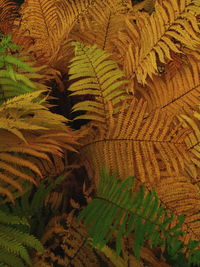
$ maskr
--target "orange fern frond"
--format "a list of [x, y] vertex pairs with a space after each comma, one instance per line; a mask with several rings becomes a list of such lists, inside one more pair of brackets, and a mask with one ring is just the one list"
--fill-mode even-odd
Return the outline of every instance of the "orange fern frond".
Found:
[[[198, 51], [199, 41], [199, 29], [196, 17], [200, 11], [196, 6], [196, 2], [192, 0], [183, 3], [176, 0], [168, 0], [163, 2], [163, 6], [156, 2], [155, 7], [155, 11], [150, 17], [147, 13], [144, 17], [143, 11], [136, 14], [136, 25], [135, 30], [138, 31], [140, 36], [139, 47], [130, 46], [130, 48], [134, 57], [131, 57], [131, 51], [127, 51], [126, 59], [123, 65], [130, 65], [128, 76], [132, 78], [136, 77], [139, 83], [145, 84], [147, 76], [151, 76], [158, 73], [157, 64], [158, 59], [161, 63], [165, 63], [167, 58], [171, 60], [170, 50], [176, 53], [182, 53], [181, 48], [186, 47], [191, 50]], [[196, 7], [196, 13], [190, 10], [195, 10]]]
[[154, 109], [159, 108], [164, 112], [168, 114], [175, 114], [186, 113], [190, 112], [199, 104], [200, 86], [200, 79], [199, 75], [200, 67], [199, 61], [192, 56], [186, 57], [187, 63], [182, 64], [182, 65], [178, 72], [169, 80], [170, 73], [160, 76], [154, 76], [152, 81], [148, 81], [146, 88], [138, 89], [141, 94], [148, 102], [149, 111], [153, 111]]
[[17, 9], [18, 11], [18, 8], [15, 2], [8, 0], [1, 0], [0, 5], [0, 32], [4, 34], [9, 34], [12, 29], [13, 23], [18, 14]]
[[101, 132], [96, 131], [85, 139], [83, 147], [81, 149], [80, 148], [83, 162], [88, 161], [91, 167], [95, 172], [95, 177], [99, 176], [98, 175], [99, 166], [110, 166], [111, 170], [118, 170], [121, 177], [126, 177], [132, 175], [146, 183], [155, 184], [161, 179], [161, 173], [165, 172], [171, 175], [179, 175], [184, 168], [186, 163], [191, 163], [191, 154], [186, 151], [184, 140], [191, 130], [185, 129], [179, 124], [176, 123], [176, 119], [172, 116], [168, 116], [157, 110], [145, 119], [147, 103], [142, 100], [138, 102], [135, 98], [130, 104], [127, 110], [126, 108], [125, 110], [126, 104], [125, 101], [119, 114], [106, 122], [109, 126], [106, 130], [101, 129]]
[[156, 191], [160, 200], [166, 207], [168, 209], [173, 212], [177, 215], [184, 214], [185, 218], [183, 226], [183, 229], [187, 234], [184, 235], [184, 241], [187, 245], [190, 240], [195, 240], [200, 241], [200, 216], [199, 212], [200, 202], [199, 188], [195, 185], [192, 185], [188, 178], [181, 176], [178, 177], [174, 176], [172, 177], [166, 177], [161, 180], [156, 187]]

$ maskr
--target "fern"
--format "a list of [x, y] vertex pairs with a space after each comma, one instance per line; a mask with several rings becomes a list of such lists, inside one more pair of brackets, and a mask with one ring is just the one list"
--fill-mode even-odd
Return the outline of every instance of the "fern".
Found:
[[23, 264], [31, 265], [31, 260], [27, 248], [35, 249], [40, 252], [44, 252], [42, 244], [33, 236], [26, 232], [26, 227], [29, 225], [26, 219], [11, 215], [1, 210], [0, 211], [0, 264], [4, 264], [4, 266], [8, 266], [21, 267], [26, 266]]
[[[11, 203], [6, 203], [0, 206], [0, 210], [11, 214], [20, 218], [26, 218], [30, 225], [30, 232], [39, 238], [44, 230], [45, 225], [50, 217], [60, 212], [57, 210], [53, 210], [49, 208], [49, 205], [45, 205], [45, 200], [50, 193], [55, 189], [57, 185], [61, 183], [65, 177], [63, 176], [58, 176], [55, 181], [50, 178], [43, 180], [37, 188], [33, 187], [29, 187], [24, 195], [19, 197], [15, 199], [15, 206]], [[6, 218], [5, 221], [6, 223]]]
[[11, 97], [25, 93], [33, 92], [36, 88], [35, 84], [28, 79], [24, 74], [21, 74], [15, 71], [16, 67], [22, 69], [22, 70], [27, 72], [34, 73], [35, 71], [26, 63], [22, 61], [8, 52], [9, 48], [10, 49], [16, 50], [22, 48], [12, 43], [11, 36], [11, 34], [8, 35], [0, 35], [2, 36], [0, 44], [0, 77], [1, 81], [0, 98], [0, 103], [1, 103]]
[[[31, 265], [30, 258], [28, 254], [27, 247], [33, 248], [42, 254], [44, 251], [42, 245], [34, 236], [36, 236], [39, 238], [43, 232], [46, 224], [50, 217], [54, 216], [55, 214], [49, 212], [49, 207], [44, 205], [45, 199], [50, 192], [59, 184], [62, 182], [65, 177], [60, 175], [56, 180], [48, 179], [44, 180], [35, 191], [36, 188], [29, 189], [24, 195], [20, 197], [15, 200], [15, 207], [10, 202], [0, 206], [0, 267], [4, 262], [6, 266], [23, 267], [25, 263]], [[35, 234], [31, 236], [29, 233]]]
[[[85, 226], [89, 226], [89, 236], [92, 237], [93, 244], [101, 248], [107, 244], [116, 231], [116, 252], [118, 256], [122, 248], [122, 238], [127, 236], [134, 230], [134, 243], [133, 250], [136, 257], [140, 258], [140, 251], [145, 241], [149, 241], [151, 246], [159, 246], [164, 247], [169, 254], [174, 256], [182, 252], [185, 245], [182, 241], [178, 240], [184, 233], [181, 229], [184, 219], [184, 218], [181, 214], [178, 218], [178, 223], [172, 226], [170, 226], [174, 219], [174, 214], [170, 212], [166, 212], [165, 208], [161, 206], [158, 198], [154, 190], [147, 193], [144, 185], [141, 186], [137, 193], [133, 193], [134, 183], [134, 177], [130, 177], [121, 182], [117, 178], [117, 174], [110, 176], [107, 169], [102, 169], [101, 180], [100, 180], [96, 198], [83, 210], [79, 213], [78, 220], [84, 219]], [[195, 249], [199, 242], [191, 241], [186, 249], [189, 251], [189, 262], [200, 263], [199, 251]]]
[[127, 82], [124, 80], [119, 80], [125, 75], [119, 69], [118, 71], [117, 64], [113, 61], [108, 59], [110, 55], [99, 49], [95, 46], [90, 47], [74, 41], [75, 49], [75, 56], [72, 60], [69, 71], [70, 76], [70, 80], [79, 78], [79, 81], [74, 82], [67, 90], [74, 92], [70, 95], [91, 95], [94, 99], [80, 102], [73, 107], [73, 111], [87, 111], [87, 114], [76, 117], [76, 119], [91, 119], [95, 121], [99, 122], [106, 126], [107, 123], [107, 118], [109, 107], [109, 101], [114, 105], [113, 112], [115, 115], [118, 111], [118, 106], [120, 102], [128, 97], [127, 95], [121, 87], [121, 86]]

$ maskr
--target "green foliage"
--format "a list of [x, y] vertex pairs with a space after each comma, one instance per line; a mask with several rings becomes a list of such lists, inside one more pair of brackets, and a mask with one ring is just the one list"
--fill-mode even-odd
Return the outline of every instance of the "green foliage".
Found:
[[49, 178], [42, 181], [38, 188], [30, 188], [24, 195], [20, 197], [15, 200], [15, 205], [12, 205], [12, 203], [7, 203], [0, 206], [0, 266], [6, 266], [21, 267], [31, 265], [31, 260], [27, 248], [35, 249], [40, 252], [44, 252], [43, 247], [39, 240], [35, 238], [35, 236], [40, 237], [44, 231], [45, 226], [49, 219], [53, 216], [55, 216], [56, 212], [53, 212], [49, 207], [44, 204], [45, 199], [52, 190], [55, 189], [58, 184], [62, 182], [64, 178], [63, 176], [59, 176], [57, 179], [53, 180]]
[[[29, 234], [26, 229], [29, 224], [26, 218], [19, 218], [21, 217], [11, 215], [1, 210], [0, 211], [0, 266], [6, 266], [21, 267], [31, 265], [31, 260], [27, 248], [31, 248], [36, 250], [40, 252], [44, 252], [43, 247], [39, 240], [37, 240], [34, 236]], [[24, 265], [25, 262], [28, 265]]]
[[53, 180], [50, 178], [43, 180], [37, 188], [32, 186], [24, 195], [15, 199], [15, 206], [10, 202], [4, 205], [0, 206], [0, 210], [2, 210], [13, 215], [18, 216], [21, 218], [26, 218], [30, 225], [30, 232], [39, 238], [42, 234], [45, 226], [49, 219], [53, 216], [57, 215], [58, 211], [51, 210], [49, 206], [45, 206], [44, 202], [46, 198], [56, 187], [58, 185], [62, 182], [64, 178], [62, 175]]
[[12, 97], [22, 94], [30, 92], [33, 92], [35, 88], [35, 85], [23, 74], [17, 72], [20, 72], [16, 69], [18, 68], [26, 72], [31, 72], [31, 73], [35, 72], [28, 64], [20, 60], [17, 56], [17, 54], [13, 55], [9, 53], [9, 50], [18, 50], [22, 47], [16, 45], [12, 43], [11, 36], [10, 34], [6, 35], [1, 34], [0, 37], [1, 38], [0, 45], [0, 78], [1, 82], [0, 91], [0, 103], [9, 98]]
[[[81, 211], [78, 217], [79, 220], [83, 219], [86, 226], [89, 226], [89, 235], [92, 239], [93, 244], [100, 248], [104, 247], [116, 232], [116, 252], [118, 256], [122, 248], [122, 238], [127, 236], [131, 233], [134, 233], [134, 240], [133, 251], [136, 257], [139, 258], [141, 247], [144, 245], [145, 241], [149, 241], [150, 246], [155, 246], [164, 247], [167, 253], [173, 261], [178, 261], [183, 254], [182, 249], [187, 246], [179, 240], [179, 237], [185, 233], [180, 229], [184, 221], [184, 217], [179, 215], [178, 222], [175, 226], [170, 228], [170, 224], [174, 219], [174, 214], [166, 211], [165, 207], [161, 206], [155, 191], [147, 192], [143, 184], [137, 192], [138, 193], [133, 193], [134, 183], [134, 177], [129, 177], [122, 182], [120, 180], [117, 176], [117, 174], [110, 176], [107, 169], [103, 169], [100, 179], [99, 186], [97, 190], [97, 196], [93, 200], [85, 209]], [[189, 254], [188, 265], [191, 263], [200, 264], [200, 252], [194, 248], [200, 243], [192, 240], [187, 247], [187, 251]]]

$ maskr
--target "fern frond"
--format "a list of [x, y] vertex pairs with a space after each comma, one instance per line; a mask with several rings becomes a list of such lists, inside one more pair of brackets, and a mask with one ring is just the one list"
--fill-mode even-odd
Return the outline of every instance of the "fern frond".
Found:
[[[2, 248], [1, 247], [0, 256], [0, 266], [3, 267], [3, 266], [8, 267], [8, 266], [15, 267], [25, 267], [24, 262], [18, 257]], [[4, 263], [6, 265], [1, 265]]]
[[70, 34], [70, 37], [77, 41], [82, 42], [87, 45], [95, 45], [105, 51], [112, 54], [113, 58], [117, 57], [116, 50], [113, 45], [113, 40], [117, 40], [119, 30], [124, 30], [124, 17], [121, 13], [121, 4], [115, 0], [110, 1], [105, 1], [101, 2], [97, 1], [94, 4], [89, 10], [84, 22], [85, 28], [80, 30], [81, 24], [77, 24]]
[[186, 164], [191, 163], [191, 154], [186, 151], [186, 147], [184, 140], [191, 130], [182, 128], [181, 124], [177, 124], [176, 118], [163, 113], [158, 109], [146, 118], [147, 104], [141, 98], [139, 102], [135, 97], [128, 105], [124, 102], [118, 115], [114, 117], [111, 112], [108, 121], [108, 129], [101, 129], [101, 132], [95, 131], [84, 140], [84, 146], [80, 149], [83, 162], [88, 161], [90, 166], [95, 171], [95, 178], [98, 179], [98, 170], [100, 162], [111, 167], [111, 171], [118, 170], [120, 177], [126, 177], [132, 173], [135, 177], [139, 177], [142, 182], [147, 182], [152, 185], [157, 183], [161, 178], [162, 172], [166, 172], [170, 175], [179, 174]]
[[173, 176], [171, 177], [165, 177], [157, 184], [156, 188], [156, 192], [160, 200], [166, 207], [178, 215], [183, 214], [185, 218], [182, 228], [187, 230], [182, 240], [187, 244], [192, 240], [200, 241], [200, 215], [199, 211], [200, 201], [199, 189], [197, 185], [192, 184], [187, 177], [181, 176]]
[[[46, 197], [57, 187], [55, 186], [59, 185], [65, 178], [65, 176], [58, 176], [55, 180], [51, 179], [51, 178], [43, 180], [40, 184], [37, 189], [34, 193], [30, 190], [27, 192], [22, 196], [20, 198], [16, 198], [15, 202], [15, 206], [14, 206], [8, 202], [6, 207], [8, 207], [12, 212], [12, 214], [16, 216], [16, 219], [20, 217], [25, 217], [28, 219], [34, 216], [41, 211], [44, 205]], [[1, 223], [1, 219], [0, 217], [0, 221]]]
[[100, 247], [104, 247], [106, 243], [108, 243], [111, 237], [116, 233], [116, 252], [118, 256], [122, 248], [122, 238], [127, 236], [132, 232], [134, 232], [134, 239], [133, 250], [136, 257], [139, 258], [141, 247], [144, 246], [144, 242], [148, 240], [151, 245], [165, 247], [173, 255], [181, 252], [181, 250], [184, 246], [182, 242], [177, 239], [185, 233], [181, 229], [184, 220], [184, 216], [179, 216], [178, 221], [175, 225], [173, 224], [174, 216], [171, 212], [167, 212], [165, 208], [161, 204], [156, 194], [153, 190], [149, 192], [145, 192], [145, 188], [143, 184], [138, 191], [133, 193], [134, 189], [134, 177], [129, 177], [122, 182], [121, 182], [117, 175], [109, 175], [108, 169], [103, 169], [99, 183], [96, 196], [79, 215], [79, 220], [84, 219], [85, 225], [89, 227], [89, 236], [92, 237], [92, 242]]
[[11, 31], [13, 24], [13, 23], [17, 16], [17, 6], [15, 2], [8, 0], [2, 0], [0, 3], [0, 32], [2, 32], [5, 34], [9, 33]]
[[21, 179], [30, 181], [32, 183], [36, 184], [35, 176], [41, 177], [42, 175], [38, 165], [34, 163], [34, 158], [36, 157], [41, 160], [41, 159], [50, 161], [49, 154], [53, 154], [62, 157], [63, 153], [63, 149], [71, 150], [77, 152], [73, 145], [77, 145], [77, 136], [63, 123], [68, 121], [63, 116], [51, 113], [45, 105], [46, 98], [40, 96], [43, 91], [40, 90], [35, 92], [21, 95], [10, 99], [4, 102], [0, 107], [0, 118], [1, 116], [0, 126], [1, 138], [2, 142], [0, 145], [0, 166], [1, 172], [0, 176], [1, 186], [1, 194], [6, 195], [9, 199], [13, 201], [13, 197], [14, 191], [19, 190], [21, 193], [24, 187], [20, 181]]
[[152, 112], [157, 108], [159, 108], [164, 112], [168, 114], [175, 114], [186, 113], [191, 112], [193, 108], [199, 104], [200, 84], [200, 76], [199, 78], [200, 66], [199, 61], [195, 60], [195, 58], [191, 56], [187, 56], [187, 63], [182, 64], [182, 65], [178, 72], [176, 72], [172, 79], [169, 79], [169, 73], [167, 72], [164, 77], [154, 76], [152, 81], [147, 81], [147, 87], [139, 89], [141, 94], [148, 102], [149, 111]]
[[[82, 224], [78, 223], [75, 219], [68, 224], [69, 215], [63, 214], [64, 215], [54, 217], [50, 220], [43, 234], [42, 240], [44, 245], [46, 248], [46, 253], [42, 255], [41, 253], [37, 253], [33, 260], [34, 264], [33, 267], [42, 266], [49, 266], [49, 261], [51, 262], [52, 266], [58, 263], [62, 266], [79, 266], [83, 267], [85, 266], [98, 267], [105, 266], [114, 267], [109, 260], [102, 256], [101, 252], [97, 254], [97, 250], [93, 248], [89, 242], [87, 242], [87, 232], [85, 228]], [[57, 249], [60, 245], [61, 243], [64, 254], [64, 256], [61, 256]], [[101, 256], [101, 262], [99, 259]]]
[[71, 95], [92, 95], [93, 99], [87, 101], [83, 101], [77, 104], [73, 107], [73, 111], [87, 111], [87, 114], [76, 117], [76, 119], [91, 119], [98, 122], [102, 123], [102, 125], [107, 125], [107, 120], [108, 104], [110, 101], [113, 105], [113, 112], [115, 115], [118, 111], [118, 106], [120, 102], [128, 97], [126, 93], [120, 88], [127, 81], [120, 80], [123, 76], [123, 72], [119, 71], [115, 62], [109, 59], [108, 61], [109, 55], [95, 46], [89, 47], [83, 45], [83, 44], [77, 42], [74, 43], [76, 56], [72, 60], [72, 62], [69, 69], [70, 79], [71, 80], [78, 78], [81, 79], [73, 83], [68, 89], [73, 92]]
[[63, 63], [67, 67], [66, 59], [72, 51], [69, 45], [68, 40], [68, 35], [74, 24], [83, 13], [92, 5], [93, 1], [91, 0], [62, 1], [46, 0], [41, 3], [38, 1], [28, 0], [21, 8], [21, 15], [22, 19], [19, 23], [21, 31], [25, 32], [30, 32], [29, 36], [31, 36], [35, 41], [34, 50], [36, 53], [40, 62], [47, 63], [52, 66], [58, 69], [64, 69]]
[[[12, 263], [14, 258], [16, 258], [16, 262], [20, 263], [19, 267], [24, 266], [23, 262], [20, 261], [23, 261], [27, 263], [25, 264], [31, 265], [31, 261], [26, 247], [30, 247], [36, 249], [34, 250], [42, 252], [44, 251], [44, 249], [41, 243], [33, 236], [29, 234], [18, 229], [16, 225], [22, 225], [27, 224], [27, 221], [22, 222], [24, 220], [16, 216], [13, 216], [2, 211], [0, 211], [1, 216], [0, 217], [0, 245], [1, 249], [0, 256], [0, 263], [2, 262], [6, 263], [10, 262], [11, 266], [16, 266], [16, 263]], [[2, 254], [3, 250], [4, 251], [6, 252]], [[9, 219], [6, 222], [5, 219]], [[8, 225], [12, 223], [12, 226]], [[8, 257], [11, 256], [11, 258]]]
[[184, 127], [188, 127], [192, 129], [192, 131], [185, 140], [186, 146], [187, 146], [187, 150], [191, 152], [193, 154], [192, 161], [199, 169], [200, 165], [200, 108], [199, 105], [195, 112], [190, 116], [184, 114], [180, 114], [178, 117], [181, 122], [182, 122]]
[[[129, 72], [127, 76], [133, 78], [136, 76], [139, 83], [145, 84], [148, 75], [152, 78], [152, 74], [157, 74], [157, 63], [158, 61], [165, 63], [167, 58], [171, 60], [170, 51], [177, 53], [182, 53], [180, 46], [186, 47], [192, 50], [198, 51], [199, 42], [199, 28], [196, 16], [200, 13], [200, 11], [193, 0], [185, 2], [174, 0], [166, 0], [161, 6], [157, 1], [155, 5], [155, 11], [151, 16], [138, 13], [136, 16], [136, 23], [135, 30], [139, 32], [140, 37], [138, 47], [131, 46], [129, 51], [127, 51], [127, 55], [124, 64], [125, 68], [130, 65]], [[134, 57], [130, 57], [133, 53]]]

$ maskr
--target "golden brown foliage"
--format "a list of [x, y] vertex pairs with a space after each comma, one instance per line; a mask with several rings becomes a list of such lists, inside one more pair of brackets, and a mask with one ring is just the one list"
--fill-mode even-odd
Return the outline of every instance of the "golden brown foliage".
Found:
[[[166, 0], [146, 1], [131, 8], [130, 1], [71, 0], [65, 1], [41, 0], [25, 0], [20, 12], [21, 18], [15, 20], [15, 26], [13, 30], [17, 36], [16, 25], [19, 32], [23, 32], [24, 36], [34, 41], [32, 45], [27, 45], [34, 53], [39, 63], [46, 63], [53, 73], [60, 72], [79, 76], [80, 80], [72, 83], [71, 88], [78, 95], [85, 95], [87, 101], [78, 103], [74, 109], [87, 111], [83, 117], [92, 120], [78, 131], [84, 136], [78, 157], [93, 183], [98, 184], [99, 169], [106, 164], [113, 171], [117, 170], [122, 178], [133, 174], [139, 183], [145, 183], [149, 189], [154, 188], [163, 204], [177, 215], [184, 214], [186, 218], [183, 227], [188, 233], [182, 238], [186, 244], [192, 239], [200, 240], [200, 194], [200, 165], [199, 161], [200, 125], [199, 97], [200, 93], [200, 30], [199, 26], [200, 8], [198, 0]], [[22, 134], [18, 128], [25, 126], [18, 117], [17, 127], [6, 127], [12, 132], [8, 133], [3, 130], [1, 135], [7, 143], [11, 141], [11, 134], [13, 145], [6, 146], [0, 146], [0, 161], [1, 167], [6, 173], [1, 174], [0, 178], [4, 184], [11, 184], [16, 190], [21, 190], [21, 186], [17, 179], [13, 179], [13, 163], [21, 152], [38, 158], [48, 160], [48, 152], [59, 156], [61, 151], [58, 145], [67, 149], [72, 149], [71, 145], [76, 143], [75, 134], [67, 128], [66, 133], [61, 133], [56, 130], [49, 134], [42, 131], [37, 137], [32, 133], [23, 133], [29, 143], [22, 142]], [[120, 112], [115, 112], [115, 105], [110, 102], [106, 95], [101, 94], [101, 100], [99, 105], [99, 96], [104, 90], [101, 83], [94, 83], [103, 74], [96, 72], [94, 76], [85, 78], [78, 74], [83, 70], [77, 67], [72, 72], [68, 71], [70, 61], [74, 55], [72, 41], [82, 41], [82, 51], [89, 49], [85, 45], [92, 45], [96, 44], [98, 48], [111, 53], [110, 59], [114, 60], [125, 74], [128, 85], [121, 84], [112, 94], [122, 94], [131, 100], [119, 104]], [[74, 257], [79, 249], [85, 251], [80, 245], [82, 240], [76, 226], [69, 235], [74, 238], [71, 252], [67, 247], [66, 231], [58, 224], [44, 234], [48, 236], [55, 234], [61, 235], [62, 242], [58, 237], [56, 245], [60, 242], [64, 244], [65, 257], [61, 259], [49, 250], [47, 254], [53, 261], [57, 260], [63, 264], [73, 261], [80, 267], [79, 258]], [[29, 130], [34, 126], [34, 122], [38, 122], [40, 127], [59, 119], [56, 115], [47, 116], [44, 120], [46, 110], [42, 109], [31, 120]], [[22, 158], [18, 165], [25, 166], [40, 176], [40, 169], [32, 162]], [[20, 178], [33, 182], [35, 181], [29, 174], [23, 174], [16, 166]], [[3, 0], [6, 12], [11, 12], [10, 2]], [[9, 190], [3, 185], [2, 192], [12, 199]], [[87, 248], [93, 263], [98, 265], [92, 251]], [[0, 13], [2, 19], [1, 30], [6, 25], [4, 13]], [[87, 62], [87, 68], [95, 70], [92, 60]], [[100, 62], [98, 68], [103, 70], [105, 62]], [[103, 105], [106, 109], [94, 108], [98, 101], [98, 106]], [[113, 74], [104, 72], [109, 80]], [[10, 151], [19, 153], [11, 156]], [[90, 116], [95, 109], [95, 117]], [[98, 84], [98, 96], [95, 90]], [[50, 247], [55, 249], [53, 242]], [[39, 263], [44, 264], [45, 258]], [[17, 108], [13, 114], [18, 114]], [[72, 258], [70, 253], [74, 253]], [[44, 243], [50, 238], [45, 239]]]

